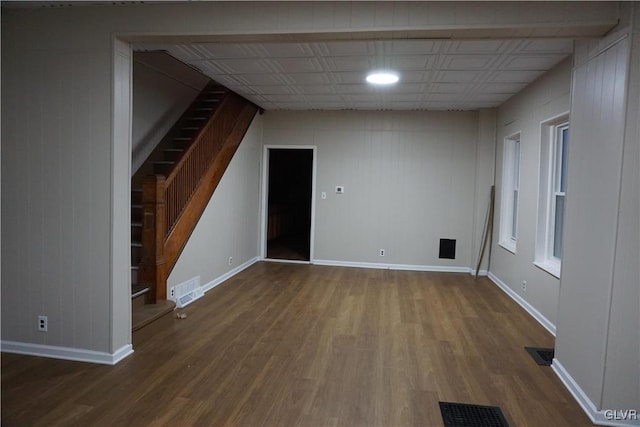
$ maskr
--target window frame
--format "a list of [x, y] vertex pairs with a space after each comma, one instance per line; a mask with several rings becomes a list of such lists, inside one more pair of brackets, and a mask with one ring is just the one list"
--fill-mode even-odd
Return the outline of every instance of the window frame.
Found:
[[520, 192], [522, 148], [521, 132], [519, 131], [509, 135], [503, 139], [503, 159], [502, 178], [501, 201], [501, 213], [499, 239], [499, 245], [510, 252], [515, 254], [517, 249], [519, 206], [521, 197]]
[[[536, 234], [535, 265], [559, 279], [560, 277], [562, 262], [562, 253], [558, 254], [556, 250], [557, 238], [557, 220], [558, 210], [557, 201], [560, 196], [563, 201], [562, 218], [560, 234], [565, 227], [566, 187], [567, 163], [570, 128], [569, 112], [566, 112], [541, 122], [541, 144], [539, 194], [538, 219]], [[560, 239], [560, 252], [562, 248], [562, 233]]]

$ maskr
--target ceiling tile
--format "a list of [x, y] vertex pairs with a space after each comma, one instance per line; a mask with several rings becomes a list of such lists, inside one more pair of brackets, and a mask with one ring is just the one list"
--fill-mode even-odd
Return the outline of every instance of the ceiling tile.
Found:
[[570, 54], [573, 50], [573, 40], [563, 39], [532, 39], [528, 40], [523, 40], [518, 50], [519, 52], [530, 53], [555, 53]]
[[545, 70], [549, 69], [564, 58], [564, 55], [558, 54], [548, 55], [525, 56], [521, 55], [509, 58], [501, 64], [500, 68], [508, 70]]
[[318, 49], [326, 53], [325, 56], [344, 56], [348, 57], [368, 55], [373, 54], [375, 46], [373, 42], [361, 41], [339, 41], [341, 42], [321, 43], [316, 44]]
[[302, 85], [296, 87], [296, 90], [301, 93], [313, 94], [317, 94], [336, 93], [335, 87], [330, 85]]
[[468, 84], [452, 83], [434, 83], [429, 86], [429, 92], [434, 93], [463, 93], [468, 91], [472, 85]]
[[356, 71], [365, 72], [370, 69], [372, 64], [370, 62], [372, 58], [363, 56], [345, 57], [335, 57], [327, 58], [327, 65], [329, 66], [329, 70], [334, 71]]
[[[573, 41], [560, 39], [422, 40], [399, 39], [395, 40], [363, 40], [281, 43], [135, 44], [135, 50], [164, 50], [180, 60], [200, 70], [213, 79], [250, 99], [266, 109], [469, 109], [498, 105], [519, 91], [572, 52]], [[393, 67], [400, 75], [400, 84], [387, 88], [374, 88], [365, 83], [365, 76], [371, 69]], [[424, 10], [432, 11], [431, 4]]]
[[305, 85], [312, 85], [329, 84], [331, 80], [328, 74], [324, 73], [287, 73], [286, 75], [288, 80], [289, 80], [296, 84]]
[[448, 51], [449, 53], [464, 54], [493, 53], [503, 52], [509, 45], [509, 40], [464, 40], [462, 41], [457, 41], [450, 43]]
[[476, 93], [516, 93], [523, 89], [527, 85], [524, 83], [492, 82], [487, 82], [480, 85], [478, 85], [474, 91]]
[[406, 70], [423, 70], [433, 68], [433, 64], [435, 63], [436, 59], [436, 55], [399, 55], [391, 58], [391, 68], [402, 72]]
[[528, 83], [533, 81], [539, 77], [544, 71], [511, 70], [509, 71], [497, 71], [492, 73], [488, 80], [489, 81], [494, 82], [515, 83], [513, 82], [522, 83]]
[[443, 56], [443, 65], [450, 70], [479, 70], [486, 69], [492, 62], [496, 60], [497, 55], [490, 55], [447, 55]]
[[255, 92], [264, 96], [272, 95], [287, 94], [296, 94], [293, 86], [280, 86], [275, 85], [271, 86], [258, 86], [254, 87]]
[[263, 53], [262, 57], [283, 58], [308, 57], [315, 57], [314, 53], [309, 44], [295, 43], [266, 43], [259, 46]]
[[335, 82], [338, 83], [364, 84], [366, 76], [366, 71], [363, 70], [355, 72], [331, 72], [330, 75]]
[[437, 72], [433, 79], [434, 82], [453, 83], [468, 83], [473, 81], [479, 75], [479, 71], [458, 71], [448, 70], [446, 71], [441, 71]]
[[428, 101], [452, 102], [454, 102], [458, 101], [462, 99], [462, 95], [460, 94], [442, 93], [430, 93], [427, 98]]
[[[246, 84], [251, 85], [279, 85], [286, 84], [285, 75], [278, 74], [274, 73], [261, 73], [257, 74], [242, 74], [237, 77]], [[221, 83], [220, 79], [216, 79]]]
[[298, 73], [319, 72], [323, 69], [318, 59], [312, 58], [281, 58], [272, 60], [275, 65], [283, 72], [293, 74]]
[[394, 40], [385, 42], [385, 51], [395, 55], [412, 54], [430, 54], [438, 52], [443, 43], [442, 41], [430, 40]]

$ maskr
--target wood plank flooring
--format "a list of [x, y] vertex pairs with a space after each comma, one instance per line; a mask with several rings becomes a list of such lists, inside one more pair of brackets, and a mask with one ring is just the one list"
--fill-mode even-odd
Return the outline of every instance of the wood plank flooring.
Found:
[[438, 400], [500, 406], [511, 426], [587, 426], [592, 424], [550, 369], [536, 365], [523, 346], [553, 347], [553, 337], [489, 281], [462, 274], [374, 270], [271, 263], [258, 263], [216, 288], [182, 311], [189, 317], [174, 320], [171, 326], [135, 349], [135, 353], [114, 367], [9, 354], [2, 354], [2, 426], [60, 425], [103, 426], [442, 426]]

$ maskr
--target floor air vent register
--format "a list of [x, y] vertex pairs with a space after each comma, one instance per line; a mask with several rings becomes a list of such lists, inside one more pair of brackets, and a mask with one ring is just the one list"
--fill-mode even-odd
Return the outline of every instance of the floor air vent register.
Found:
[[444, 402], [439, 402], [441, 412], [443, 421], [445, 427], [507, 427], [509, 426], [500, 408], [498, 407], [456, 403]]
[[538, 365], [543, 366], [551, 366], [554, 356], [554, 349], [550, 348], [526, 347], [524, 349], [528, 352]]
[[169, 299], [177, 303], [176, 304], [177, 308], [182, 308], [194, 301], [200, 298], [205, 294], [200, 284], [200, 276], [197, 276], [171, 288], [170, 287], [169, 295]]

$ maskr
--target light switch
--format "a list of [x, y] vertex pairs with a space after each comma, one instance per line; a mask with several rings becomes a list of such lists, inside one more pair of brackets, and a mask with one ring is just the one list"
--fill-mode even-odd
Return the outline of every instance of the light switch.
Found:
[[321, 197], [323, 200], [327, 198], [327, 194], [326, 192], [322, 192], [321, 195]]

